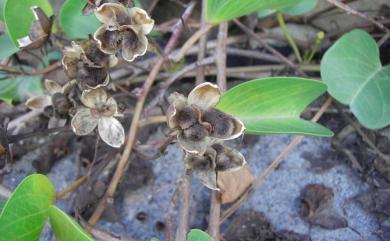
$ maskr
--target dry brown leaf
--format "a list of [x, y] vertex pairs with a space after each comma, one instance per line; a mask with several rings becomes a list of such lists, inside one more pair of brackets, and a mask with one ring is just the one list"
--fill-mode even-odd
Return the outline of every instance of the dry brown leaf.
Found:
[[252, 174], [248, 165], [244, 165], [243, 167], [236, 171], [218, 172], [217, 181], [219, 189], [220, 187], [221, 196], [221, 200], [222, 204], [230, 203], [234, 201], [248, 188], [255, 178]]

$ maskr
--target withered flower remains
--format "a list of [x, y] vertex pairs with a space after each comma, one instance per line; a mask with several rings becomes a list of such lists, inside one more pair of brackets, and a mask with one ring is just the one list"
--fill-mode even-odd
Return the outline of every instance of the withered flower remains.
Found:
[[20, 48], [29, 49], [34, 49], [42, 47], [43, 45], [48, 39], [50, 35], [53, 22], [54, 18], [54, 16], [48, 17], [40, 7], [36, 6], [32, 6], [31, 9], [34, 15], [35, 20], [33, 22], [30, 28], [29, 35], [24, 37], [17, 40], [18, 43]]
[[129, 10], [122, 4], [118, 3], [112, 3], [108, 2], [100, 5], [95, 12], [96, 17], [104, 24], [95, 32], [94, 37], [97, 42], [99, 48], [106, 54], [116, 54], [121, 53], [122, 57], [129, 62], [133, 61], [136, 57], [144, 55], [147, 49], [148, 41], [145, 35], [150, 33], [154, 25], [154, 22], [143, 9], [134, 7]]
[[49, 124], [49, 128], [62, 126], [65, 125], [66, 120], [66, 116], [68, 112], [72, 105], [67, 96], [69, 92], [74, 84], [74, 82], [69, 82], [63, 86], [62, 86], [56, 82], [51, 80], [45, 79], [44, 84], [45, 88], [47, 92], [47, 95], [41, 96], [37, 96], [29, 98], [26, 102], [26, 106], [34, 110], [39, 110], [43, 111], [47, 107], [52, 106], [54, 109], [54, 116], [50, 118]]
[[223, 171], [234, 171], [240, 169], [246, 162], [244, 157], [241, 153], [234, 149], [229, 147], [222, 144], [222, 142], [218, 142], [208, 147], [203, 155], [196, 154], [186, 153], [185, 158], [186, 169], [191, 169], [196, 177], [206, 186], [211, 189], [218, 190], [217, 182], [217, 178], [218, 172]]
[[187, 169], [190, 169], [207, 188], [218, 190], [217, 181], [218, 172], [225, 171], [232, 171], [237, 170], [245, 164], [245, 159], [241, 153], [234, 149], [224, 145], [222, 141], [236, 138], [243, 134], [245, 128], [242, 122], [236, 118], [230, 115], [220, 111], [215, 108], [220, 99], [221, 93], [217, 86], [206, 82], [195, 87], [190, 93], [187, 98], [180, 94], [175, 92], [169, 96], [170, 105], [167, 112], [167, 118], [168, 126], [176, 132], [177, 138], [179, 143], [186, 153], [184, 158]]
[[236, 118], [220, 111], [214, 108], [220, 99], [221, 93], [218, 87], [210, 83], [206, 82], [194, 88], [190, 93], [187, 98], [178, 93], [174, 93], [169, 96], [170, 107], [167, 112], [167, 121], [170, 128], [176, 131], [178, 140], [179, 143], [186, 152], [197, 154], [203, 154], [208, 146], [210, 146], [216, 139], [223, 140], [228, 140], [236, 138], [243, 134], [245, 128], [242, 122]]
[[72, 47], [69, 47], [64, 50], [64, 56], [62, 62], [66, 74], [71, 80], [75, 79], [82, 89], [91, 88], [98, 88], [102, 86], [106, 86], [109, 82], [110, 78], [109, 77], [108, 69], [113, 66], [117, 63], [117, 58], [112, 55], [107, 55], [98, 49], [94, 40], [89, 39], [79, 42], [81, 43], [72, 42]]
[[123, 5], [126, 7], [130, 4], [130, 0], [88, 0], [87, 3], [83, 9], [83, 13], [84, 15], [88, 15], [92, 14], [95, 10], [97, 8], [102, 5], [106, 3], [118, 3]]
[[71, 125], [75, 134], [81, 136], [90, 134], [97, 126], [99, 134], [104, 142], [113, 147], [120, 147], [124, 143], [125, 135], [122, 124], [114, 116], [120, 116], [117, 110], [117, 104], [114, 98], [108, 96], [107, 92], [102, 88], [98, 88], [96, 89], [84, 90], [80, 99], [85, 107], [80, 108], [72, 119]]

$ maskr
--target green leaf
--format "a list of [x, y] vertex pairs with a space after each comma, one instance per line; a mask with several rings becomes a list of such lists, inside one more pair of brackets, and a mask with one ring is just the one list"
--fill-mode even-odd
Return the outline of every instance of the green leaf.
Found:
[[379, 50], [375, 41], [369, 34], [361, 30], [353, 30], [343, 36], [327, 51], [322, 60], [321, 65], [321, 77], [328, 85], [330, 94], [336, 99], [342, 103], [350, 106], [353, 113], [364, 127], [375, 129], [384, 127], [390, 124], [390, 66], [382, 67], [379, 56]]
[[80, 227], [80, 225], [60, 209], [53, 205], [52, 205], [49, 212], [50, 222], [57, 241], [94, 241], [94, 239], [85, 231]]
[[273, 9], [265, 9], [258, 11], [258, 18], [263, 18], [269, 16], [273, 14], [277, 11], [280, 11], [285, 14], [292, 16], [302, 15], [314, 9], [318, 3], [318, 0], [303, 0], [292, 6], [287, 7], [283, 8]]
[[0, 52], [0, 59], [3, 59], [8, 57], [15, 53], [19, 50], [14, 44], [10, 38], [8, 34], [4, 34], [0, 36], [0, 47], [1, 45]]
[[213, 241], [213, 239], [205, 232], [201, 230], [197, 229], [191, 229], [187, 237], [187, 241]]
[[97, 19], [94, 14], [85, 17], [82, 13], [82, 9], [86, 4], [88, 0], [67, 0], [63, 5], [61, 9], [59, 18], [60, 24], [67, 36], [72, 39], [84, 39], [88, 38], [88, 35], [94, 33], [100, 25], [100, 23]]
[[40, 76], [19, 76], [14, 79], [8, 79], [0, 80], [0, 99], [10, 104], [14, 101], [23, 101], [30, 97], [44, 94], [43, 93], [43, 88]]
[[4, 9], [5, 1], [7, 0], [0, 0], [0, 21], [4, 21]]
[[207, 0], [207, 18], [210, 23], [216, 24], [252, 13], [258, 11], [266, 9], [278, 9], [291, 6], [303, 0]]
[[309, 12], [315, 8], [318, 3], [318, 0], [303, 0], [297, 4], [286, 8], [281, 9], [281, 13], [282, 12], [285, 14], [292, 16], [302, 15]]
[[34, 19], [33, 13], [31, 9], [32, 6], [38, 6], [50, 17], [53, 13], [52, 8], [48, 0], [6, 0], [4, 12], [5, 23], [7, 27], [7, 31], [9, 35], [15, 46], [19, 46], [17, 42], [17, 39], [24, 37], [28, 35], [32, 23]]
[[220, 102], [218, 103], [217, 108], [238, 118], [242, 121], [246, 127], [246, 133], [251, 134], [294, 134], [320, 136], [332, 136], [333, 134], [330, 130], [318, 124], [304, 120], [299, 117], [302, 111], [316, 98], [326, 91], [326, 85], [318, 81], [307, 79], [291, 77], [273, 77], [249, 81], [234, 87], [226, 92], [221, 98]]
[[0, 228], [1, 240], [8, 241], [14, 240], [27, 241], [35, 241], [39, 240], [40, 235], [48, 217], [49, 209], [55, 198], [55, 190], [49, 179], [46, 176], [38, 174], [34, 174], [25, 178], [18, 186], [5, 205], [0, 215]]
[[0, 214], [3, 209], [7, 201], [8, 200], [5, 200], [1, 199], [0, 202]]
[[152, 238], [151, 241], [160, 241], [160, 240], [156, 238]]

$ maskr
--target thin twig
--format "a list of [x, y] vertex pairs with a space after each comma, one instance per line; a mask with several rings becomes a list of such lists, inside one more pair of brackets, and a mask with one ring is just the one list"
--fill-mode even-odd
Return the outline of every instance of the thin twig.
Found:
[[178, 223], [176, 232], [175, 241], [185, 241], [188, 232], [189, 226], [189, 214], [191, 195], [191, 191], [192, 173], [187, 171], [183, 179], [181, 191], [181, 198], [182, 196]]
[[341, 2], [337, 0], [326, 0], [330, 3], [347, 12], [348, 13], [355, 15], [368, 21], [374, 24], [379, 28], [389, 34], [390, 30], [386, 28], [383, 24], [360, 12], [352, 8], [348, 5]]
[[219, 191], [213, 190], [211, 195], [210, 208], [210, 213], [208, 229], [210, 235], [214, 241], [219, 241], [220, 239], [220, 230], [219, 226], [220, 226], [221, 206], [221, 200]]
[[100, 201], [95, 211], [90, 218], [89, 222], [91, 226], [95, 226], [98, 221], [109, 203], [108, 202], [112, 199], [119, 182], [125, 170], [125, 167], [128, 166], [133, 147], [136, 141], [136, 139], [139, 123], [146, 98], [154, 81], [160, 70], [162, 66], [165, 61], [165, 56], [169, 54], [173, 50], [177, 43], [179, 37], [183, 31], [184, 27], [184, 22], [188, 20], [193, 11], [195, 6], [195, 2], [191, 2], [188, 6], [183, 15], [181, 20], [175, 26], [173, 33], [170, 38], [164, 50], [164, 55], [159, 58], [157, 62], [154, 66], [145, 82], [143, 86], [143, 91], [138, 100], [135, 108], [132, 122], [128, 132], [128, 136], [124, 150], [120, 160], [106, 192], [103, 197]]
[[190, 64], [182, 68], [177, 72], [160, 84], [160, 89], [153, 99], [151, 100], [145, 109], [146, 114], [147, 113], [153, 109], [157, 104], [161, 102], [167, 89], [177, 80], [184, 76], [186, 73], [191, 71], [201, 66], [203, 66], [211, 64], [215, 62], [215, 58], [216, 57], [213, 56], [203, 59], [203, 61]]
[[188, 51], [199, 39], [201, 37], [209, 31], [214, 25], [212, 25], [208, 24], [205, 28], [201, 29], [200, 29], [196, 32], [185, 42], [180, 50], [174, 56], [170, 56], [170, 59], [176, 62], [180, 61], [186, 54]]
[[[262, 183], [269, 175], [271, 173], [275, 170], [289, 153], [293, 149], [303, 140], [303, 136], [296, 136], [290, 143], [272, 162], [261, 175], [254, 180], [251, 185], [245, 193], [233, 204], [223, 213], [220, 223], [221, 223], [233, 214], [250, 196]], [[317, 122], [329, 107], [333, 100], [330, 96], [325, 102], [320, 109], [311, 120], [313, 122]]]
[[[206, 33], [200, 38], [199, 43], [199, 48], [198, 57], [198, 62], [201, 62], [205, 58], [207, 45], [207, 33]], [[201, 23], [201, 29], [205, 29], [207, 27], [206, 14], [207, 0], [202, 0]], [[204, 82], [205, 80], [205, 68], [204, 66], [200, 66], [197, 70], [196, 81], [196, 85], [198, 85]]]
[[57, 199], [61, 199], [65, 198], [65, 196], [69, 193], [74, 191], [75, 190], [85, 182], [88, 178], [88, 176], [84, 176], [78, 179], [63, 190], [62, 191], [57, 193], [56, 196]]
[[173, 223], [172, 218], [173, 220], [173, 214], [175, 207], [177, 203], [177, 200], [179, 196], [179, 189], [177, 188], [172, 196], [171, 200], [171, 204], [169, 208], [166, 220], [167, 228], [166, 232], [167, 240], [168, 241], [174, 241], [173, 227]]
[[227, 44], [228, 28], [228, 22], [224, 22], [219, 25], [218, 35], [217, 42], [216, 55], [217, 77], [217, 83], [222, 92], [226, 91], [227, 87], [226, 78], [226, 48]]
[[385, 154], [379, 150], [376, 146], [364, 132], [361, 128], [359, 124], [357, 123], [350, 117], [344, 112], [343, 112], [341, 107], [340, 104], [336, 103], [334, 103], [335, 108], [337, 109], [344, 119], [348, 121], [354, 128], [359, 135], [361, 136], [363, 141], [371, 148], [375, 151], [375, 153], [383, 159], [388, 163], [390, 164], [390, 156]]
[[[228, 22], [224, 22], [219, 25], [216, 53], [217, 82], [219, 87], [223, 92], [227, 90], [226, 73], [226, 52], [228, 32]], [[209, 224], [208, 229], [210, 235], [214, 241], [220, 241], [220, 231], [219, 224], [221, 209], [221, 202], [220, 195], [219, 191], [213, 190], [211, 195], [210, 206]]]
[[148, 125], [154, 124], [165, 123], [167, 120], [166, 116], [151, 116], [144, 119], [141, 119], [139, 122], [139, 126], [140, 128], [144, 127]]
[[297, 69], [296, 65], [284, 56], [278, 51], [269, 45], [262, 39], [238, 20], [233, 20], [236, 25], [243, 31], [251, 37], [257, 41], [266, 49], [279, 58], [285, 63], [289, 66], [295, 69]]

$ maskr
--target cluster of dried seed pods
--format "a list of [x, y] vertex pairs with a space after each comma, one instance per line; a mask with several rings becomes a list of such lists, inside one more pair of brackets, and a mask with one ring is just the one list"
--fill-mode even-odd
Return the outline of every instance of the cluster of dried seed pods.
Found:
[[187, 169], [191, 169], [194, 173], [204, 185], [212, 189], [218, 189], [217, 182], [217, 175], [218, 171], [233, 171], [238, 169], [245, 164], [245, 159], [240, 152], [223, 144], [223, 141], [234, 139], [240, 136], [244, 133], [245, 128], [242, 122], [236, 118], [230, 115], [220, 111], [215, 108], [221, 96], [221, 92], [217, 86], [206, 82], [195, 87], [190, 93], [187, 98], [179, 93], [172, 93], [169, 97], [170, 106], [167, 112], [167, 118], [168, 126], [173, 130], [177, 137], [179, 143], [186, 153], [184, 158]]
[[[46, 110], [52, 108], [49, 126], [54, 127], [66, 125], [67, 116], [72, 115], [71, 125], [75, 134], [81, 136], [90, 134], [97, 127], [101, 139], [112, 147], [119, 147], [124, 143], [125, 135], [122, 124], [115, 117], [122, 116], [118, 112], [117, 104], [114, 98], [109, 96], [105, 88], [109, 85], [110, 81], [109, 69], [119, 62], [116, 56], [120, 55], [127, 61], [132, 61], [146, 52], [148, 40], [145, 35], [152, 30], [154, 22], [143, 9], [135, 8], [128, 9], [129, 0], [89, 0], [84, 9], [84, 13], [95, 13], [96, 17], [101, 21], [102, 25], [93, 36], [86, 40], [72, 43], [72, 47], [65, 47], [62, 62], [65, 73], [70, 81], [64, 86], [60, 86], [56, 81], [45, 80], [45, 85], [48, 95], [30, 98], [25, 104], [32, 109]], [[38, 6], [31, 9], [36, 17], [29, 35], [19, 40], [20, 45], [26, 48], [42, 47], [41, 42], [44, 43], [49, 37], [51, 26], [51, 21]], [[74, 93], [81, 96], [79, 100], [74, 99]]]

